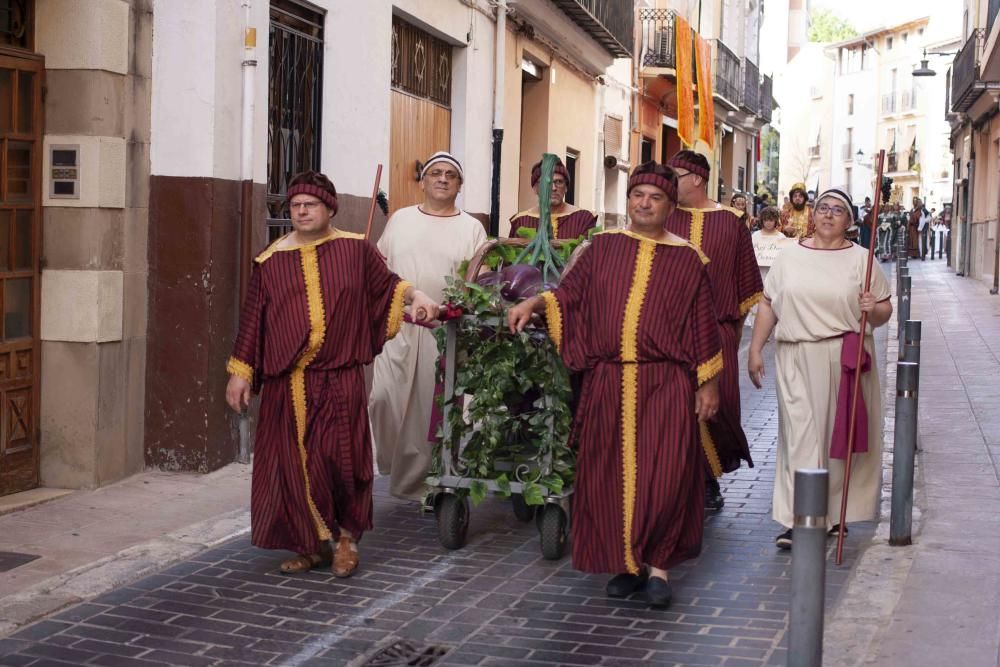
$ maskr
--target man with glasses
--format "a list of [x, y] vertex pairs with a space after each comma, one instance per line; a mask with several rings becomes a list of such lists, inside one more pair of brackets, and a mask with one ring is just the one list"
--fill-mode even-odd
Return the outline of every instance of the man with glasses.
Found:
[[753, 466], [746, 437], [741, 425], [741, 414], [738, 367], [738, 349], [746, 316], [762, 296], [763, 286], [749, 230], [739, 219], [743, 212], [723, 206], [706, 196], [711, 167], [705, 157], [691, 150], [682, 150], [667, 162], [678, 176], [678, 207], [667, 220], [665, 229], [686, 239], [709, 258], [708, 268], [719, 325], [723, 354], [723, 370], [721, 375], [719, 411], [713, 420], [700, 423], [701, 442], [705, 455], [706, 475], [705, 508], [716, 512], [723, 507], [724, 501], [718, 481], [722, 474], [738, 469], [742, 460]]
[[[379, 472], [391, 475], [390, 492], [397, 497], [417, 501], [424, 499], [424, 482], [430, 466], [433, 445], [429, 431], [434, 395], [435, 375], [438, 353], [435, 339], [430, 329], [405, 325], [399, 335], [389, 343], [375, 360], [373, 388], [369, 403]], [[420, 182], [425, 199], [421, 204], [401, 209], [391, 216], [377, 246], [390, 268], [439, 303], [443, 297], [446, 277], [454, 275], [460, 264], [473, 256], [486, 237], [483, 224], [455, 206], [464, 178], [461, 163], [449, 153], [441, 151], [429, 157], [421, 169]]]
[[[597, 218], [591, 211], [580, 209], [565, 201], [570, 183], [570, 174], [560, 159], [556, 164], [553, 176], [550, 198], [551, 221], [554, 239], [573, 239], [587, 235], [596, 224]], [[509, 234], [510, 239], [518, 237], [518, 230], [522, 228], [538, 229], [540, 212], [537, 205], [530, 209], [516, 214], [510, 220], [511, 226]], [[531, 187], [537, 195], [541, 172], [541, 161], [532, 166], [531, 177]]]

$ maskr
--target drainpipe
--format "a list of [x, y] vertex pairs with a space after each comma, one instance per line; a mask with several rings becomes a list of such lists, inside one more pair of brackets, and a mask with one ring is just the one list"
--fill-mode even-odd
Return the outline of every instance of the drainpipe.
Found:
[[245, 300], [249, 282], [253, 219], [253, 154], [255, 102], [256, 50], [256, 29], [252, 24], [252, 0], [242, 0], [241, 5], [244, 11], [244, 39], [242, 67], [241, 137], [240, 160], [241, 195], [240, 208], [239, 298], [240, 305]]
[[1000, 193], [998, 193], [997, 212], [997, 216], [996, 227], [994, 231], [994, 249], [995, 253], [994, 258], [994, 268], [993, 285], [990, 294], [995, 295], [1000, 294]]
[[496, 5], [495, 58], [495, 73], [494, 106], [492, 140], [492, 172], [490, 217], [488, 235], [495, 237], [499, 236], [499, 206], [500, 194], [502, 145], [504, 132], [503, 124], [505, 74], [505, 53], [507, 0], [497, 0]]
[[[241, 185], [240, 208], [239, 287], [239, 304], [243, 303], [247, 295], [251, 266], [253, 215], [253, 164], [254, 130], [256, 57], [256, 30], [252, 23], [252, 0], [242, 0], [241, 5], [244, 11], [244, 38], [242, 68], [242, 78], [240, 170]], [[239, 442], [238, 463], [250, 464], [250, 437], [249, 418], [245, 410], [239, 417]]]
[[975, 167], [975, 134], [973, 134], [973, 139], [969, 162], [967, 166], [969, 182], [969, 188], [968, 203], [965, 218], [962, 223], [963, 232], [962, 235], [962, 244], [960, 268], [959, 276], [970, 276], [970, 259], [971, 249], [970, 238], [972, 219], [974, 211]]

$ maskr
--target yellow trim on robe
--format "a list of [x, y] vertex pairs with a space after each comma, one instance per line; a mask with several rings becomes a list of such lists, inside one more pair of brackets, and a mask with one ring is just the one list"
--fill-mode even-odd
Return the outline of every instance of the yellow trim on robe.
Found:
[[718, 455], [716, 446], [710, 432], [707, 422], [699, 420], [700, 440], [713, 475], [716, 478], [721, 477], [723, 473]]
[[556, 347], [557, 353], [561, 353], [561, 349], [563, 337], [562, 314], [558, 300], [551, 291], [545, 291], [540, 294], [545, 303], [545, 312], [548, 334]]
[[392, 299], [390, 303], [387, 324], [386, 341], [390, 340], [399, 333], [404, 317], [404, 304], [405, 291], [413, 285], [407, 281], [401, 279], [395, 287]]
[[690, 209], [691, 221], [689, 234], [690, 234], [689, 242], [700, 250], [703, 242], [704, 220], [704, 211], [700, 209]]
[[747, 314], [763, 297], [763, 292], [757, 292], [743, 300], [739, 305], [739, 314], [742, 316]]
[[698, 366], [697, 371], [697, 382], [699, 387], [719, 374], [723, 369], [724, 365], [722, 352], [720, 349], [712, 358]]
[[272, 243], [254, 259], [255, 263], [263, 263], [277, 252], [282, 252], [298, 250], [309, 248], [315, 248], [322, 244], [335, 239], [344, 238], [360, 240], [365, 240], [364, 235], [340, 230], [332, 227], [330, 235], [312, 242], [285, 247], [279, 247], [281, 243], [285, 241], [292, 232], [284, 235]]
[[295, 420], [297, 442], [304, 481], [304, 487], [307, 504], [320, 541], [331, 540], [332, 533], [320, 514], [312, 497], [308, 472], [308, 455], [305, 445], [308, 406], [306, 393], [305, 370], [317, 355], [325, 340], [326, 326], [325, 313], [316, 247], [320, 242], [300, 246], [302, 267], [306, 290], [307, 304], [310, 327], [307, 346], [297, 361], [290, 377], [291, 395]]
[[230, 357], [226, 365], [227, 372], [235, 376], [245, 380], [249, 383], [253, 383], [254, 370], [250, 365], [235, 357]]
[[623, 525], [624, 559], [627, 572], [634, 574], [639, 574], [639, 565], [635, 560], [632, 550], [632, 536], [637, 490], [637, 454], [638, 332], [641, 312], [651, 274], [657, 243], [649, 239], [640, 241], [631, 285], [625, 307], [620, 354], [623, 365], [622, 372], [622, 453], [623, 479]]

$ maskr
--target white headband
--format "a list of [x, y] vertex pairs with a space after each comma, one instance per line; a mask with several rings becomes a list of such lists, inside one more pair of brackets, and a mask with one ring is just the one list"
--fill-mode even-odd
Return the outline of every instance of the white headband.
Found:
[[445, 162], [453, 166], [458, 172], [460, 180], [464, 181], [464, 173], [460, 162], [452, 155], [445, 151], [438, 151], [429, 157], [422, 167], [420, 174], [420, 180], [423, 180], [427, 172], [433, 164], [440, 162]]
[[830, 188], [822, 193], [816, 200], [817, 207], [822, 198], [833, 198], [843, 203], [847, 209], [852, 222], [855, 220], [853, 203], [847, 195], [837, 188]]

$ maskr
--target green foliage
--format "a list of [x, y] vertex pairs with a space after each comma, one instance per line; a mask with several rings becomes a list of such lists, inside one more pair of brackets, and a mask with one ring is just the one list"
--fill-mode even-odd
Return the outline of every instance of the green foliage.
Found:
[[[468, 493], [475, 504], [488, 494], [484, 480], [494, 480], [503, 495], [511, 495], [510, 484], [515, 479], [526, 483], [523, 493], [526, 503], [540, 505], [548, 493], [560, 493], [573, 479], [575, 458], [568, 441], [571, 419], [569, 404], [571, 397], [569, 374], [544, 330], [532, 326], [518, 334], [511, 334], [506, 325], [505, 304], [496, 285], [486, 287], [450, 277], [444, 293], [446, 301], [463, 309], [466, 314], [457, 321], [457, 363], [455, 393], [447, 419], [450, 429], [448, 446], [455, 450], [462, 443], [461, 460], [465, 475], [472, 479]], [[444, 351], [446, 332], [443, 327], [436, 330], [439, 350]], [[442, 449], [439, 445], [435, 451], [434, 470], [440, 473]], [[467, 398], [464, 411], [457, 398], [464, 394]]]
[[559, 254], [553, 252], [552, 240], [551, 211], [550, 195], [552, 186], [552, 177], [558, 158], [555, 154], [545, 153], [541, 163], [541, 176], [538, 184], [539, 206], [539, 219], [538, 228], [533, 239], [518, 256], [514, 263], [540, 267], [544, 282], [555, 281], [565, 263]]
[[848, 21], [837, 16], [831, 10], [823, 8], [816, 8], [810, 14], [810, 24], [808, 32], [808, 41], [820, 43], [835, 42], [857, 36], [857, 31]]

